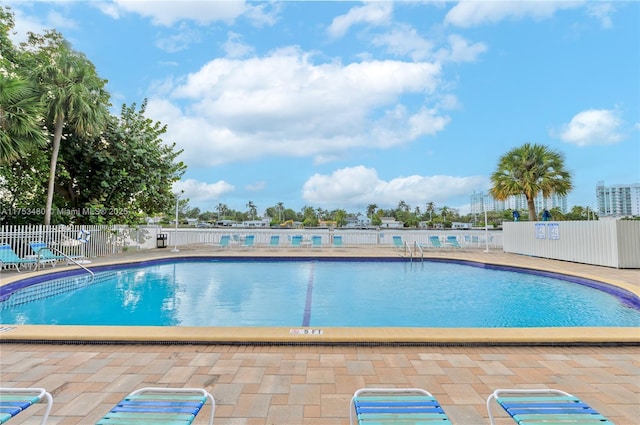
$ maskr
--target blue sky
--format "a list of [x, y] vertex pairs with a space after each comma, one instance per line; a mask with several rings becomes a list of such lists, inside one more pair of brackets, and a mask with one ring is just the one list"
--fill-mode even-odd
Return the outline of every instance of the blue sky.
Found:
[[220, 202], [243, 212], [251, 200], [261, 212], [279, 202], [297, 211], [306, 206], [365, 212], [368, 204], [391, 209], [401, 201], [424, 211], [427, 202], [468, 212], [469, 196], [475, 191], [486, 191], [500, 155], [526, 142], [540, 143], [562, 152], [576, 188], [568, 195], [568, 205], [595, 206], [595, 185], [602, 180], [606, 185], [640, 183], [640, 2], [605, 1], [398, 1], [394, 2], [288, 1], [273, 2], [215, 1], [0, 1], [13, 9], [16, 20], [16, 41], [24, 40], [27, 30], [40, 33], [49, 28], [57, 29], [95, 64], [101, 77], [107, 79], [116, 115], [121, 105], [148, 101], [147, 116], [168, 125], [164, 140], [176, 143], [189, 169], [174, 189], [183, 191], [191, 206], [213, 211]]

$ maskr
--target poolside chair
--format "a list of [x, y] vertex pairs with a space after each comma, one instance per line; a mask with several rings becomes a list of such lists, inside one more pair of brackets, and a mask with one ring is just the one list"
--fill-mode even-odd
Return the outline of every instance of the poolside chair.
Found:
[[36, 258], [20, 258], [9, 244], [2, 243], [0, 246], [0, 269], [5, 268], [14, 267], [16, 271], [20, 272], [20, 265], [26, 265], [30, 267], [36, 264]]
[[459, 243], [456, 236], [451, 235], [446, 237], [446, 246], [447, 246], [458, 249], [463, 247], [459, 244]]
[[279, 235], [271, 235], [269, 245], [267, 246], [278, 248], [280, 245], [280, 239]]
[[343, 245], [343, 240], [342, 235], [334, 235], [333, 238], [333, 247], [336, 248], [341, 248], [345, 245]]
[[291, 237], [291, 246], [296, 248], [300, 248], [302, 245], [302, 239], [303, 239], [302, 235], [295, 235]]
[[55, 254], [48, 246], [45, 242], [33, 242], [29, 244], [36, 257], [38, 265], [43, 264], [49, 264], [53, 267], [55, 267], [56, 263], [63, 260], [68, 258], [64, 255]]
[[255, 235], [246, 235], [243, 242], [240, 246], [242, 248], [250, 249], [254, 247]]
[[0, 423], [4, 423], [35, 404], [44, 401], [47, 405], [41, 420], [41, 425], [45, 424], [52, 408], [53, 400], [51, 394], [42, 388], [0, 388]]
[[404, 248], [404, 242], [401, 236], [393, 236], [393, 245], [396, 249], [401, 250], [405, 249]]
[[439, 249], [443, 248], [443, 245], [441, 244], [439, 236], [433, 235], [434, 236], [430, 236], [429, 239], [430, 247], [433, 248]]
[[392, 389], [384, 388], [364, 388], [356, 391], [351, 399], [350, 408], [350, 424], [354, 425], [354, 414], [358, 424], [362, 425], [371, 424], [432, 424], [451, 425], [450, 420], [438, 402], [428, 391], [417, 388]]
[[488, 397], [486, 405], [491, 424], [495, 425], [494, 419], [491, 408], [493, 400], [506, 411], [517, 424], [525, 425], [530, 424], [576, 424], [587, 425], [592, 424], [613, 425], [613, 423], [582, 401], [568, 393], [554, 389], [497, 389]]
[[322, 248], [322, 237], [318, 235], [313, 235], [311, 238], [311, 247], [314, 248]]
[[218, 244], [218, 247], [222, 249], [226, 249], [226, 248], [230, 247], [231, 239], [230, 235], [222, 235]]
[[131, 393], [110, 410], [96, 425], [137, 424], [182, 424], [186, 425], [191, 424], [208, 400], [212, 403], [209, 424], [213, 424], [215, 408], [215, 401], [212, 395], [204, 389], [194, 388], [141, 388]]

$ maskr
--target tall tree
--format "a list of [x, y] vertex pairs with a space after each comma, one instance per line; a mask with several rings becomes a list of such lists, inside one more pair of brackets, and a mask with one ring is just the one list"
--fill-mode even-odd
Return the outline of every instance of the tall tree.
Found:
[[375, 203], [373, 204], [369, 204], [367, 207], [367, 217], [372, 220], [376, 210], [378, 207]]
[[429, 220], [432, 221], [433, 221], [433, 214], [435, 211], [435, 203], [433, 202], [428, 202], [426, 206], [426, 212], [430, 213], [429, 214]]
[[278, 217], [278, 221], [281, 222], [283, 221], [284, 206], [283, 202], [278, 202], [277, 205]]
[[48, 31], [42, 36], [30, 33], [28, 45], [34, 49], [31, 58], [30, 69], [40, 91], [45, 110], [46, 123], [53, 128], [53, 138], [44, 225], [50, 224], [55, 186], [57, 161], [64, 128], [80, 135], [98, 135], [105, 125], [108, 116], [109, 96], [104, 87], [107, 81], [99, 78], [94, 65], [81, 53], [73, 50], [67, 41], [57, 31]]
[[46, 144], [46, 134], [43, 127], [43, 111], [35, 85], [25, 77], [25, 69], [21, 62], [25, 55], [13, 44], [9, 36], [14, 27], [14, 20], [10, 10], [0, 6], [0, 163], [7, 163], [25, 155], [30, 151]]
[[570, 192], [573, 187], [570, 173], [565, 168], [563, 155], [543, 145], [526, 143], [521, 146], [513, 149], [500, 157], [496, 171], [491, 176], [493, 186], [490, 190], [491, 195], [498, 200], [505, 200], [510, 196], [524, 195], [527, 201], [530, 221], [537, 221], [535, 205], [535, 199], [540, 193], [545, 198], [554, 193], [563, 196]]
[[216, 206], [216, 209], [218, 213], [218, 220], [224, 220], [226, 211], [228, 211], [228, 207], [226, 204], [220, 203]]
[[166, 126], [145, 117], [146, 99], [138, 110], [136, 104], [122, 106], [120, 118], [110, 117], [104, 130], [99, 136], [90, 138], [73, 134], [67, 137], [60, 149], [56, 190], [60, 199], [72, 208], [93, 208], [99, 211], [116, 213], [83, 217], [84, 221], [94, 224], [111, 223], [132, 223], [139, 219], [140, 214], [151, 215], [165, 211], [169, 207], [175, 205], [176, 196], [172, 191], [172, 184], [179, 179], [186, 167], [176, 159], [181, 151], [175, 151], [175, 145], [163, 141], [161, 137], [166, 131]]
[[6, 76], [0, 73], [0, 163], [13, 161], [24, 155], [35, 148], [42, 147], [46, 144], [46, 135], [43, 128], [42, 115], [42, 105], [38, 97], [38, 93], [34, 86], [27, 80], [23, 78]]
[[252, 221], [253, 220], [254, 220], [257, 212], [257, 208], [255, 204], [251, 201], [248, 201], [248, 202], [246, 205], [249, 211], [248, 211]]

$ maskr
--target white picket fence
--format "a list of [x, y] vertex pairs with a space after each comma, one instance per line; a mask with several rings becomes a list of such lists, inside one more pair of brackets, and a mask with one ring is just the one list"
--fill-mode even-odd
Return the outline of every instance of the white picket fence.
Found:
[[29, 244], [36, 242], [44, 242], [50, 247], [69, 256], [99, 257], [121, 253], [124, 247], [132, 245], [132, 241], [136, 241], [139, 233], [138, 229], [131, 229], [126, 226], [93, 225], [89, 226], [55, 226], [33, 225], [6, 225], [0, 227], [0, 243], [9, 244], [20, 258], [36, 255]]

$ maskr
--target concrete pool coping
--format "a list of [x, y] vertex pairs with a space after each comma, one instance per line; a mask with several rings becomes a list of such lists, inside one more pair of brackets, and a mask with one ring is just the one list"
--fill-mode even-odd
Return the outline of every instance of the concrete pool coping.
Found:
[[[391, 327], [369, 328], [304, 328], [262, 327], [258, 328], [236, 327], [146, 327], [112, 326], [2, 325], [0, 342], [103, 343], [194, 344], [316, 344], [321, 345], [344, 344], [374, 345], [380, 344], [455, 345], [587, 345], [621, 344], [640, 345], [640, 329], [632, 327], [472, 328], [399, 328]], [[424, 259], [448, 259], [556, 273], [597, 281], [625, 290], [640, 298], [640, 269], [615, 269], [511, 254], [495, 251], [486, 253], [476, 248], [443, 252], [426, 252]], [[390, 247], [379, 248], [353, 247], [319, 250], [282, 248], [270, 250], [262, 247], [250, 250], [217, 250], [204, 246], [183, 248], [177, 253], [161, 249], [134, 253], [93, 260], [92, 265], [110, 265], [140, 262], [177, 257], [262, 257], [267, 258], [290, 257], [319, 257], [376, 259], [398, 257], [397, 253]], [[3, 271], [1, 286], [24, 279], [60, 271], [59, 267], [27, 273], [9, 273]], [[78, 266], [67, 266], [63, 269], [72, 269]]]

